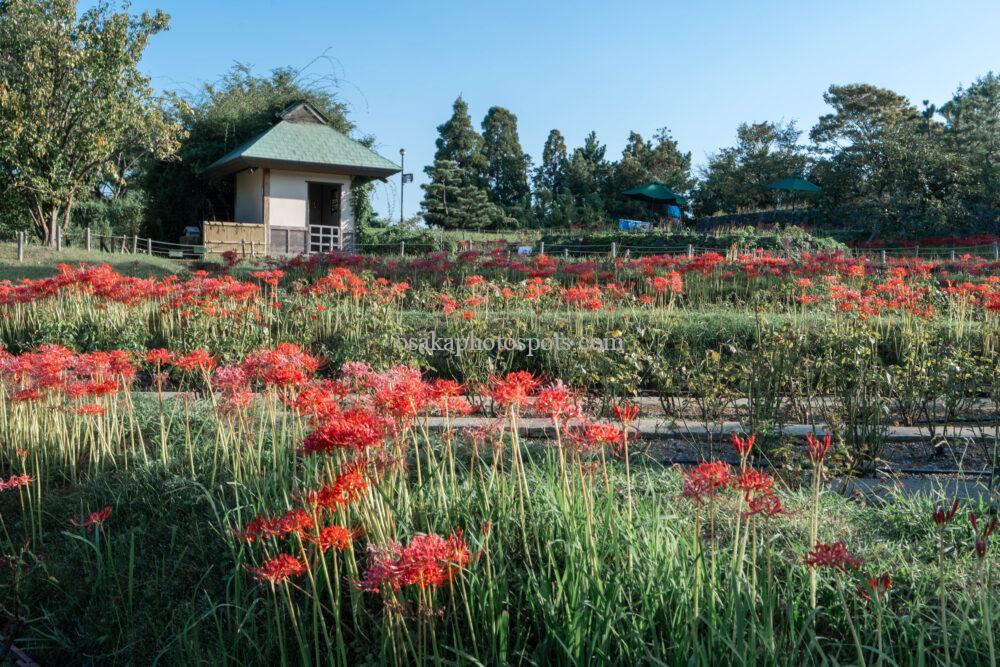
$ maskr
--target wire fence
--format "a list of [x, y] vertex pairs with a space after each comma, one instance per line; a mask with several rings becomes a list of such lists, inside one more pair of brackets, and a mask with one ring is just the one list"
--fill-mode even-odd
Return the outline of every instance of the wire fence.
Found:
[[[733, 244], [729, 246], [692, 244], [671, 246], [606, 243], [550, 243], [547, 249], [545, 241], [503, 240], [466, 240], [456, 244], [453, 238], [435, 241], [405, 241], [374, 243], [354, 242], [343, 250], [353, 254], [407, 257], [413, 258], [433, 253], [490, 252], [499, 247], [507, 254], [528, 256], [545, 254], [556, 257], [573, 258], [630, 258], [657, 255], [691, 257], [708, 252], [715, 252], [732, 258], [738, 255], [776, 256], [793, 258], [803, 254], [796, 250], [755, 248]], [[89, 229], [65, 233], [57, 230], [53, 248], [58, 252], [68, 247], [103, 253], [144, 255], [179, 260], [200, 260], [210, 255], [231, 251], [244, 258], [261, 258], [288, 255], [253, 241], [212, 241], [211, 245], [173, 243], [134, 235], [113, 235], [94, 233]], [[963, 246], [918, 246], [871, 248], [848, 248], [847, 255], [883, 263], [907, 258], [931, 260], [959, 260], [970, 256], [1000, 262], [1000, 243]], [[19, 232], [17, 236], [17, 258], [24, 261], [27, 233]]]

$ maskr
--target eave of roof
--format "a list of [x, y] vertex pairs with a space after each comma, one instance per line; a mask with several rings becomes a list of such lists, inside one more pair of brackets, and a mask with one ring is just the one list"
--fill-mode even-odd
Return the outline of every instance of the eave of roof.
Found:
[[299, 123], [283, 120], [259, 135], [231, 151], [204, 170], [205, 175], [216, 178], [252, 167], [267, 167], [316, 171], [385, 178], [400, 171], [400, 167], [361, 144], [325, 124], [313, 123]]

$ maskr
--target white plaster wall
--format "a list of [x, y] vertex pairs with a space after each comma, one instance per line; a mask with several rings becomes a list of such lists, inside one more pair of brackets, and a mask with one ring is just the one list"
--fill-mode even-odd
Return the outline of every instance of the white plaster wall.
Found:
[[341, 208], [341, 225], [344, 230], [354, 231], [354, 222], [350, 194], [351, 176], [279, 170], [270, 170], [270, 196], [269, 223], [274, 226], [303, 227], [307, 226], [308, 182], [338, 183], [342, 185]]
[[252, 174], [248, 171], [242, 171], [236, 174], [236, 191], [234, 211], [234, 222], [263, 224], [263, 182], [261, 169], [256, 169]]

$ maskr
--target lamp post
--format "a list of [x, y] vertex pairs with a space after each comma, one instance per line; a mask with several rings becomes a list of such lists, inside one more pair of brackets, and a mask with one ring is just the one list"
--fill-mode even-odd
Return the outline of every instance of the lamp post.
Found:
[[399, 151], [401, 160], [401, 174], [400, 197], [400, 225], [403, 225], [404, 214], [403, 210], [404, 200], [404, 187], [406, 182], [405, 165], [405, 149], [401, 147]]

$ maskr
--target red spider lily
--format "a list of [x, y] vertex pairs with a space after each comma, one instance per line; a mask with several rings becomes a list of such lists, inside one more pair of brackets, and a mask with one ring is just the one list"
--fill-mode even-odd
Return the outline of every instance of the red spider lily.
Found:
[[160, 348], [158, 349], [150, 349], [144, 357], [146, 362], [155, 366], [163, 366], [171, 364], [174, 357], [170, 351], [165, 349]]
[[349, 394], [347, 387], [337, 381], [326, 380], [321, 382], [314, 382], [302, 387], [293, 398], [284, 398], [285, 403], [294, 409], [298, 414], [311, 416], [314, 420], [323, 420], [332, 418], [341, 413], [340, 402]]
[[862, 598], [868, 601], [875, 599], [879, 601], [884, 600], [887, 595], [892, 583], [890, 575], [886, 572], [876, 577], [870, 577], [866, 579], [866, 584], [857, 586], [857, 591]]
[[355, 464], [339, 474], [332, 484], [328, 484], [316, 491], [309, 492], [306, 497], [306, 503], [311, 507], [333, 508], [338, 504], [346, 504], [354, 501], [369, 488], [370, 484], [359, 464]]
[[556, 426], [570, 420], [579, 417], [581, 413], [576, 394], [563, 385], [562, 380], [540, 390], [533, 407], [540, 413], [548, 416]]
[[312, 515], [302, 508], [290, 510], [280, 517], [269, 517], [265, 515], [257, 516], [245, 525], [243, 530], [236, 533], [239, 538], [248, 542], [253, 542], [262, 538], [271, 537], [279, 538], [293, 534], [301, 537], [313, 529], [315, 525], [315, 521]]
[[736, 449], [741, 459], [741, 460], [747, 457], [750, 453], [755, 443], [756, 434], [753, 434], [746, 438], [738, 436], [735, 432], [730, 432], [730, 441]]
[[627, 426], [636, 420], [639, 413], [639, 406], [634, 403], [624, 402], [626, 403], [616, 404], [613, 408], [613, 412], [616, 418], [625, 426]]
[[266, 386], [285, 387], [305, 383], [316, 371], [320, 365], [319, 359], [302, 351], [298, 344], [280, 343], [273, 349], [266, 349], [253, 351], [242, 361], [241, 368], [249, 379], [260, 382]]
[[806, 555], [805, 564], [811, 567], [826, 567], [845, 572], [849, 569], [858, 569], [862, 563], [861, 559], [851, 554], [843, 542], [839, 541], [831, 544], [817, 543], [813, 549]]
[[952, 507], [948, 510], [941, 506], [936, 507], [932, 515], [934, 523], [941, 526], [950, 522], [956, 514], [959, 507], [959, 500], [956, 498], [953, 503]]
[[828, 434], [824, 435], [821, 441], [812, 434], [806, 434], [806, 441], [810, 458], [814, 465], [817, 465], [823, 461], [827, 455], [831, 447], [832, 441], [832, 435]]
[[570, 442], [577, 451], [581, 453], [598, 451], [603, 447], [608, 445], [615, 446], [622, 441], [623, 433], [618, 425], [607, 423], [585, 423], [570, 433]]
[[508, 374], [502, 378], [494, 378], [490, 381], [489, 394], [499, 406], [518, 408], [523, 406], [538, 388], [540, 381], [531, 373], [524, 371], [517, 371]]
[[676, 271], [672, 271], [664, 276], [658, 276], [648, 279], [648, 283], [653, 290], [658, 293], [675, 293], [679, 294], [683, 293], [683, 279], [680, 273]]
[[102, 509], [91, 513], [86, 518], [81, 521], [74, 519], [70, 520], [71, 524], [79, 528], [86, 528], [88, 532], [98, 527], [102, 527], [104, 523], [112, 513], [112, 507], [106, 507]]
[[281, 278], [285, 275], [284, 271], [277, 269], [262, 271], [250, 273], [251, 277], [255, 278], [272, 287], [277, 286]]
[[223, 366], [215, 369], [211, 377], [211, 383], [213, 387], [225, 393], [235, 393], [246, 390], [248, 383], [247, 375], [240, 366]]
[[300, 560], [288, 554], [281, 554], [263, 562], [260, 567], [244, 566], [247, 571], [259, 582], [268, 582], [273, 585], [304, 573], [306, 568]]
[[361, 588], [373, 592], [389, 590], [396, 591], [405, 586], [415, 585], [422, 589], [435, 588], [453, 579], [471, 561], [471, 554], [461, 532], [457, 531], [447, 538], [434, 534], [418, 535], [413, 537], [408, 545], [404, 546], [396, 542], [383, 547], [370, 547], [370, 564], [360, 583]]
[[348, 548], [358, 533], [341, 525], [334, 524], [323, 527], [320, 531], [318, 535], [311, 534], [306, 537], [311, 543], [315, 544], [320, 551], [324, 553], [329, 550], [340, 551]]
[[402, 421], [407, 421], [422, 413], [428, 408], [433, 396], [433, 390], [421, 377], [419, 371], [410, 367], [400, 366], [378, 375], [374, 379], [375, 394], [374, 403], [380, 411], [385, 412]]
[[684, 478], [682, 495], [699, 505], [713, 499], [719, 490], [731, 486], [733, 479], [730, 465], [720, 461], [712, 461], [710, 462], [702, 462], [685, 474]]
[[76, 407], [73, 411], [77, 414], [87, 416], [101, 416], [105, 413], [105, 409], [103, 405], [96, 403], [84, 404]]
[[744, 512], [744, 516], [763, 516], [767, 518], [774, 518], [786, 514], [779, 497], [772, 493], [766, 493], [749, 499], [748, 504], [748, 510]]
[[437, 379], [429, 385], [429, 398], [434, 407], [439, 413], [454, 416], [465, 416], [473, 413], [473, 407], [463, 395], [464, 387], [460, 384], [451, 380]]
[[774, 479], [766, 473], [760, 472], [752, 468], [749, 468], [740, 474], [735, 483], [736, 487], [744, 492], [744, 497], [749, 501], [753, 496], [772, 494], [774, 487]]
[[27, 474], [22, 474], [20, 475], [13, 475], [6, 480], [0, 478], [0, 492], [25, 487], [34, 481], [34, 477]]
[[382, 444], [387, 432], [385, 422], [373, 413], [359, 408], [351, 408], [325, 422], [304, 439], [304, 454], [322, 453], [329, 454], [335, 451], [348, 449], [358, 451]]
[[974, 545], [976, 554], [979, 559], [985, 558], [987, 549], [987, 540], [998, 527], [998, 521], [996, 517], [993, 517], [990, 522], [984, 525], [982, 531], [979, 530], [978, 519], [975, 514], [970, 513], [968, 518], [973, 530], [975, 541]]
[[205, 371], [210, 371], [215, 368], [216, 362], [213, 356], [207, 350], [201, 349], [196, 349], [185, 355], [177, 357], [174, 363], [176, 367], [189, 372], [198, 370]]

